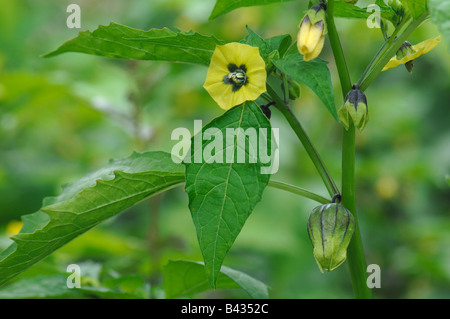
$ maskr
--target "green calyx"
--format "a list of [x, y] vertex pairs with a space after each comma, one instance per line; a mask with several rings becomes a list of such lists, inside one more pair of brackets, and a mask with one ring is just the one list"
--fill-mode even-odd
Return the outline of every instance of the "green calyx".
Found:
[[368, 111], [367, 100], [365, 94], [357, 88], [355, 86], [347, 95], [344, 103], [338, 111], [338, 116], [345, 129], [348, 130], [352, 122], [358, 130], [362, 131], [366, 125], [369, 119], [369, 115]]
[[388, 4], [391, 8], [395, 15], [394, 16], [392, 22], [395, 24], [393, 25], [398, 25], [404, 17], [405, 15], [405, 8], [400, 1], [396, 0], [389, 0]]
[[308, 233], [314, 248], [313, 254], [321, 272], [325, 271], [332, 271], [339, 267], [346, 259], [347, 249], [355, 230], [356, 224], [354, 217], [343, 205], [336, 203], [331, 203], [316, 207], [312, 211], [308, 221]]
[[411, 44], [407, 41], [405, 41], [397, 52], [396, 55], [397, 60], [401, 60], [402, 59], [408, 55], [416, 53], [417, 52], [413, 49]]
[[[322, 29], [322, 34], [325, 35], [327, 34], [326, 13], [326, 4], [322, 3], [311, 7], [306, 14], [302, 21], [307, 17], [308, 17], [310, 25], [320, 26]], [[300, 27], [301, 26], [301, 22], [299, 26]], [[323, 29], [322, 27], [323, 24]]]
[[354, 4], [358, 2], [358, 0], [344, 0], [344, 2], [352, 4]]

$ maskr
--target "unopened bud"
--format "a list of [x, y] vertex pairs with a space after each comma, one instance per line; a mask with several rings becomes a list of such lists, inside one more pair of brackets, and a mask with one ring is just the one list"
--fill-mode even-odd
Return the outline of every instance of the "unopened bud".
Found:
[[407, 41], [405, 41], [399, 49], [396, 54], [397, 61], [402, 59], [408, 55], [416, 53], [411, 44]]
[[[413, 54], [417, 52], [408, 41], [405, 41], [397, 52], [396, 55], [397, 60], [400, 60], [404, 58], [409, 55]], [[411, 73], [414, 66], [413, 60], [412, 60], [405, 63], [405, 66], [408, 72]]]
[[[301, 93], [300, 90], [301, 90], [300, 85], [298, 82], [289, 77], [287, 79], [288, 87], [289, 100], [295, 100], [299, 98]], [[281, 85], [283, 92], [285, 89], [285, 87], [283, 82], [282, 81]]]
[[412, 74], [413, 66], [414, 68], [414, 60], [410, 60], [412, 61], [409, 61], [405, 63], [405, 67], [410, 74]]
[[300, 54], [302, 54], [304, 61], [309, 61], [318, 57], [322, 50], [324, 43], [325, 36], [327, 32], [326, 19], [326, 5], [322, 3], [321, 4], [311, 7], [303, 19], [299, 26], [299, 31], [297, 37], [297, 46]]
[[389, 0], [388, 4], [391, 8], [394, 13], [394, 16], [393, 16], [391, 21], [395, 24], [393, 25], [398, 25], [404, 17], [405, 15], [405, 8], [399, 0]]
[[355, 86], [353, 86], [352, 90], [348, 93], [346, 97], [343, 105], [338, 111], [338, 115], [341, 122], [344, 126], [346, 130], [348, 130], [352, 122], [355, 127], [362, 131], [369, 120], [369, 116], [367, 103], [367, 99], [364, 93]]
[[353, 216], [343, 205], [336, 203], [327, 204], [319, 206], [313, 209], [309, 218], [308, 225], [308, 233], [314, 248], [313, 253], [320, 270], [332, 271], [341, 265], [346, 259], [347, 249], [355, 230], [356, 223]]

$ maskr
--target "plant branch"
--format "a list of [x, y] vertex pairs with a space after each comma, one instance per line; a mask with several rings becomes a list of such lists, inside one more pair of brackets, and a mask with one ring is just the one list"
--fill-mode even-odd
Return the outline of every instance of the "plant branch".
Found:
[[328, 171], [322, 160], [310, 140], [300, 123], [291, 110], [278, 95], [272, 87], [267, 83], [267, 89], [268, 93], [276, 104], [277, 109], [283, 114], [299, 139], [303, 145], [309, 156], [313, 162], [323, 181], [330, 195], [333, 196], [340, 193], [334, 181]]
[[[347, 253], [347, 261], [349, 268], [354, 293], [356, 298], [367, 299], [372, 298], [372, 293], [366, 284], [367, 276], [366, 270], [367, 270], [364, 251], [360, 234], [355, 201], [355, 129], [352, 124], [348, 130], [343, 129], [342, 162], [342, 204], [351, 211], [356, 220], [355, 232], [348, 248]], [[331, 45], [341, 84], [343, 98], [345, 99], [346, 94], [350, 91], [352, 86], [348, 70], [342, 48], [334, 21], [334, 0], [328, 0], [327, 21], [330, 45]]]
[[331, 200], [322, 196], [302, 188], [282, 182], [278, 181], [274, 181], [270, 180], [268, 186], [275, 188], [293, 193], [313, 200], [322, 204], [326, 204], [331, 202]]
[[[422, 16], [414, 20], [406, 19], [398, 26], [387, 42], [387, 45], [384, 50], [380, 53], [378, 58], [373, 64], [368, 72], [361, 77], [360, 81], [360, 90], [365, 91], [379, 74], [383, 68], [387, 63], [396, 53], [414, 30], [427, 19], [429, 13], [425, 12]], [[397, 35], [401, 30], [405, 23], [409, 22], [405, 30], [397, 37]]]

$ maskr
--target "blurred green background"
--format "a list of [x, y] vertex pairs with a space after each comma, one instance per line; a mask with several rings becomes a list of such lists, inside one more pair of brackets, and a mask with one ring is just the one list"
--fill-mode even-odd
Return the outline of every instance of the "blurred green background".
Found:
[[[78, 34], [80, 30], [93, 30], [112, 21], [139, 29], [168, 27], [187, 31], [191, 29], [229, 41], [238, 41], [246, 35], [245, 24], [264, 37], [289, 33], [295, 38], [298, 24], [307, 5], [307, 0], [237, 10], [208, 22], [215, 0], [131, 0], [63, 1], [1, 0], [0, 21], [0, 250], [10, 244], [8, 237], [20, 229], [20, 216], [38, 211], [44, 197], [59, 195], [61, 187], [106, 164], [109, 159], [129, 156], [132, 151], [170, 150], [176, 142], [170, 139], [172, 130], [178, 127], [193, 129], [193, 119], [201, 119], [206, 123], [222, 113], [202, 87], [207, 69], [202, 66], [155, 62], [114, 60], [74, 53], [46, 59], [40, 57]], [[357, 202], [361, 229], [368, 264], [378, 264], [381, 268], [381, 288], [373, 291], [376, 298], [450, 298], [450, 192], [446, 177], [450, 172], [450, 62], [447, 43], [443, 41], [435, 50], [417, 60], [411, 76], [403, 66], [382, 73], [366, 92], [369, 103], [370, 120], [364, 132], [357, 134]], [[90, 271], [84, 285], [112, 287], [119, 291], [155, 298], [162, 297], [162, 266], [172, 259], [202, 260], [188, 206], [188, 199], [182, 188], [178, 188], [136, 206], [83, 235], [16, 278], [15, 282], [64, 274], [68, 263], [84, 264]], [[352, 298], [353, 294], [346, 264], [331, 273], [321, 274], [315, 262], [306, 230], [306, 220], [317, 203], [267, 187], [262, 200], [248, 220], [225, 261], [225, 265], [247, 273], [269, 285], [271, 298]], [[309, 89], [302, 86], [302, 96], [292, 106], [336, 180], [340, 181], [341, 129]], [[278, 112], [273, 110], [272, 125], [280, 128], [280, 171], [272, 178], [304, 187], [325, 195], [326, 191], [306, 153]], [[382, 43], [381, 32], [377, 29], [367, 29], [364, 20], [346, 20], [338, 18], [337, 23], [353, 82], [357, 79]], [[81, 29], [68, 29], [66, 7], [72, 3], [78, 3], [82, 10]], [[408, 39], [413, 44], [438, 35], [438, 29], [428, 21]], [[330, 48], [327, 43], [320, 57], [329, 61], [338, 105], [343, 102]], [[248, 296], [240, 290], [205, 292], [200, 297], [236, 298]], [[58, 295], [58, 290], [40, 294], [29, 288], [28, 297], [50, 297]], [[374, 1], [360, 1], [361, 7]]]

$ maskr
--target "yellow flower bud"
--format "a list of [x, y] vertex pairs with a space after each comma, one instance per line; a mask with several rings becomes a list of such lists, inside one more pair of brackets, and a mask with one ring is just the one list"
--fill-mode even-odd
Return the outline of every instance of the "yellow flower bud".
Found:
[[297, 45], [299, 53], [303, 55], [304, 61], [309, 61], [314, 59], [319, 56], [324, 44], [325, 35], [327, 31], [325, 19], [325, 8], [326, 8], [324, 4], [320, 4], [312, 7], [305, 16], [300, 24], [299, 31], [297, 37]]

